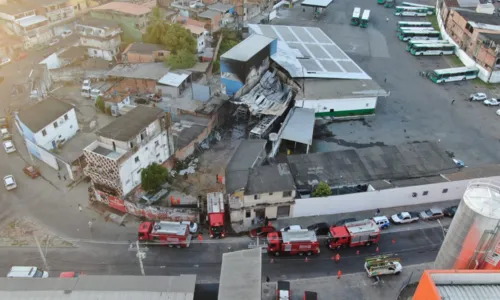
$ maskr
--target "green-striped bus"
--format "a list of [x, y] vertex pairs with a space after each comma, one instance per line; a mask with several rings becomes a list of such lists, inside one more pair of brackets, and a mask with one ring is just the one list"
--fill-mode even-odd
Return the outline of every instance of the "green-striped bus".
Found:
[[440, 69], [432, 71], [427, 74], [427, 77], [431, 80], [436, 83], [450, 82], [455, 81], [463, 81], [477, 78], [479, 73], [479, 69], [475, 67], [461, 67], [457, 68]]

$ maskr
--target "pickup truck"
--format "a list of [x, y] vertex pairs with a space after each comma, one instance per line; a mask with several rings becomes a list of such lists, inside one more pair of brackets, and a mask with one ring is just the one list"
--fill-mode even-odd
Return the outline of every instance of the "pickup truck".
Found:
[[390, 219], [393, 223], [398, 224], [404, 224], [416, 222], [419, 220], [419, 214], [415, 212], [401, 212], [401, 213], [393, 215], [392, 215]]

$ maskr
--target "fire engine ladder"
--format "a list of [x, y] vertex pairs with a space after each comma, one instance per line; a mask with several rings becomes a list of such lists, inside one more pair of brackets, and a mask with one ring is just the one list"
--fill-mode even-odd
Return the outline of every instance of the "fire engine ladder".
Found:
[[367, 265], [368, 269], [372, 270], [375, 269], [383, 268], [388, 267], [386, 266], [395, 262], [399, 262], [400, 260], [399, 258], [395, 258], [390, 255], [379, 255], [381, 256], [377, 256], [366, 258], [365, 261]]

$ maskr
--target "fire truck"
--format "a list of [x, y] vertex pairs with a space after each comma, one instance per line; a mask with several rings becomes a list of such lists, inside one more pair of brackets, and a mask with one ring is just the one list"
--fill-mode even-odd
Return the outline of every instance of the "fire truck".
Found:
[[224, 220], [225, 216], [224, 212], [223, 193], [219, 192], [212, 193], [207, 193], [207, 210], [209, 226], [209, 234], [210, 238], [218, 238], [225, 237], [226, 233], [224, 225]]
[[268, 244], [267, 249], [268, 253], [278, 256], [282, 254], [299, 255], [305, 255], [320, 254], [320, 245], [314, 231], [310, 231], [306, 229], [301, 230], [283, 232], [272, 232], [268, 234], [267, 239]]
[[191, 238], [188, 225], [186, 224], [170, 222], [163, 222], [145, 222], [141, 223], [138, 232], [138, 237], [139, 241], [153, 244], [164, 245], [171, 247], [184, 248], [189, 247], [191, 242]]
[[327, 238], [326, 243], [330, 249], [336, 249], [342, 247], [369, 246], [374, 243], [378, 243], [380, 239], [380, 229], [374, 221], [369, 219], [358, 221], [346, 223], [342, 226], [334, 226], [330, 227], [330, 231]]

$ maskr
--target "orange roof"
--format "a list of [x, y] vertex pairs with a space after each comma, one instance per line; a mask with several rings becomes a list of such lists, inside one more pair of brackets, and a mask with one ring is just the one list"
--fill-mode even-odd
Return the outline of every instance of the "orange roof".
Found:
[[177, 18], [177, 22], [180, 23], [187, 25], [189, 25], [199, 27], [203, 27], [207, 24], [204, 22], [199, 21], [189, 18], [178, 15]]
[[93, 10], [112, 10], [116, 11], [133, 15], [141, 15], [146, 14], [151, 12], [151, 8], [150, 8], [146, 6], [138, 5], [133, 3], [121, 2], [109, 2], [109, 3], [93, 8]]
[[191, 33], [199, 35], [206, 31], [205, 28], [197, 26], [187, 24], [183, 24], [183, 27], [189, 30]]

